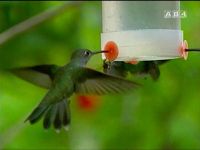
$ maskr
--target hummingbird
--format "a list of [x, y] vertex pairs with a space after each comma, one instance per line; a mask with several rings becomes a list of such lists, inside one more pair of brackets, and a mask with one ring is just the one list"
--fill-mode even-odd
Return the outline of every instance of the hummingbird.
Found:
[[104, 60], [103, 67], [103, 69], [104, 73], [112, 75], [114, 75], [125, 78], [128, 74], [129, 73], [133, 74], [132, 75], [136, 74], [143, 75], [149, 74], [154, 81], [158, 80], [159, 76], [160, 76], [160, 72], [159, 65], [163, 64], [169, 61], [170, 60], [163, 60], [151, 61], [147, 61], [139, 62], [139, 63], [134, 65], [132, 64], [121, 61], [112, 61], [112, 62]]
[[23, 79], [43, 88], [48, 89], [48, 91], [36, 108], [32, 112], [25, 121], [29, 121], [31, 125], [32, 124], [37, 123], [43, 116], [43, 128], [48, 129], [52, 124], [58, 132], [63, 127], [68, 129], [71, 120], [70, 117], [70, 108], [69, 106], [70, 102], [69, 98], [71, 97], [73, 93], [84, 95], [94, 95], [113, 94], [126, 92], [128, 90], [137, 88], [140, 84], [132, 81], [126, 80], [120, 77], [115, 76], [106, 74], [86, 67], [86, 65], [90, 58], [96, 54], [101, 53], [106, 53], [106, 51], [93, 52], [87, 49], [80, 49], [72, 53], [70, 62], [63, 66], [58, 66], [53, 64], [47, 65], [40, 65], [29, 67], [16, 68], [12, 70], [14, 74]]

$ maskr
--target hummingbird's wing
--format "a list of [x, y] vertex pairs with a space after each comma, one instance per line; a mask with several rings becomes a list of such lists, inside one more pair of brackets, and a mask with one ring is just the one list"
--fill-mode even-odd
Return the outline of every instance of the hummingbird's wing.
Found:
[[79, 94], [89, 94], [100, 95], [107, 94], [120, 93], [125, 92], [133, 88], [135, 88], [139, 86], [139, 84], [135, 82], [129, 81], [116, 76], [113, 76], [96, 71], [88, 68], [84, 68], [82, 73], [83, 73], [81, 77], [80, 77], [75, 84], [75, 92]]
[[41, 87], [49, 89], [52, 83], [52, 79], [54, 78], [54, 75], [57, 70], [59, 67], [55, 65], [37, 65], [39, 66], [27, 67], [12, 69], [11, 72], [13, 73], [17, 76], [31, 83]]

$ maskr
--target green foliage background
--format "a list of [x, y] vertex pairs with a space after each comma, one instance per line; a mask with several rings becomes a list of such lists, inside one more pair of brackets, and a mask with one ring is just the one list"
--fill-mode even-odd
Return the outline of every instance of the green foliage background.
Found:
[[[3, 69], [22, 66], [30, 66], [40, 64], [55, 64], [62, 65], [69, 61], [69, 58], [74, 49], [81, 48], [96, 50], [100, 49], [101, 17], [101, 2], [85, 2], [79, 6], [63, 13], [58, 16], [43, 23], [22, 34], [19, 35], [0, 46], [0, 149], [26, 149], [47, 148], [58, 149], [62, 148], [75, 149], [178, 149], [200, 149], [200, 77], [200, 55], [196, 53], [191, 53], [187, 61], [180, 59], [174, 60], [160, 67], [161, 71], [161, 76], [157, 82], [153, 82], [150, 77], [144, 78], [135, 77], [135, 80], [143, 84], [143, 87], [129, 94], [119, 96], [113, 95], [101, 97], [99, 106], [94, 112], [85, 112], [78, 107], [75, 95], [71, 99], [72, 123], [68, 132], [63, 130], [58, 134], [52, 129], [45, 131], [42, 127], [42, 121], [32, 126], [23, 121], [39, 102], [46, 92], [46, 90], [42, 89], [20, 79]], [[0, 2], [0, 33], [16, 24], [46, 9], [57, 5], [61, 5], [64, 2]], [[188, 42], [190, 48], [200, 48], [200, 2], [191, 2], [181, 2], [181, 9], [187, 11], [187, 18], [182, 19], [182, 28], [184, 31], [184, 37]], [[94, 56], [87, 66], [100, 70], [102, 65], [101, 56]]]

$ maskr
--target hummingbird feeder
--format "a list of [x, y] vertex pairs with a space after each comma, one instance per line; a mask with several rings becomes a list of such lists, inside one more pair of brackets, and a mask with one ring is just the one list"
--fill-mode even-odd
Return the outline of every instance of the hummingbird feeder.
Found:
[[172, 16], [170, 18], [166, 16], [167, 13], [173, 11], [180, 11], [180, 1], [102, 1], [102, 22], [101, 45], [101, 49], [108, 51], [108, 53], [101, 54], [103, 59], [107, 59], [111, 61], [141, 61], [158, 60], [162, 60], [180, 58], [180, 57], [186, 59], [188, 54], [187, 50], [188, 46], [186, 41], [183, 41], [183, 32], [181, 29], [180, 17]]

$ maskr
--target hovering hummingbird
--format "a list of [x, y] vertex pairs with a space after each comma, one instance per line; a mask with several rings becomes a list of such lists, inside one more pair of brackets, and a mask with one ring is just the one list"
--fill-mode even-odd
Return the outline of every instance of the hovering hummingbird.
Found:
[[49, 90], [39, 104], [28, 117], [25, 121], [28, 121], [32, 124], [36, 123], [38, 120], [44, 116], [43, 123], [43, 128], [48, 129], [53, 123], [55, 130], [61, 130], [62, 126], [67, 127], [70, 123], [70, 116], [69, 99], [72, 94], [75, 93], [83, 95], [86, 94], [98, 95], [116, 93], [121, 93], [133, 88], [139, 87], [139, 84], [135, 82], [129, 81], [122, 78], [102, 73], [85, 67], [90, 58], [95, 54], [101, 53], [105, 53], [107, 51], [93, 52], [86, 49], [82, 49], [74, 52], [71, 57], [71, 61], [67, 64], [63, 66], [51, 65], [41, 65], [37, 66], [14, 69], [12, 71], [15, 75], [36, 85], [40, 86]]
[[121, 61], [114, 61], [112, 62], [104, 60], [103, 67], [103, 69], [104, 73], [112, 75], [116, 75], [117, 76], [126, 78], [125, 77], [127, 76], [129, 72], [132, 74], [136, 74], [143, 75], [150, 74], [151, 78], [156, 81], [159, 77], [160, 76], [160, 72], [159, 65], [163, 64], [169, 61], [169, 60], [150, 61], [146, 61], [140, 62], [139, 63], [134, 65], [132, 64]]

